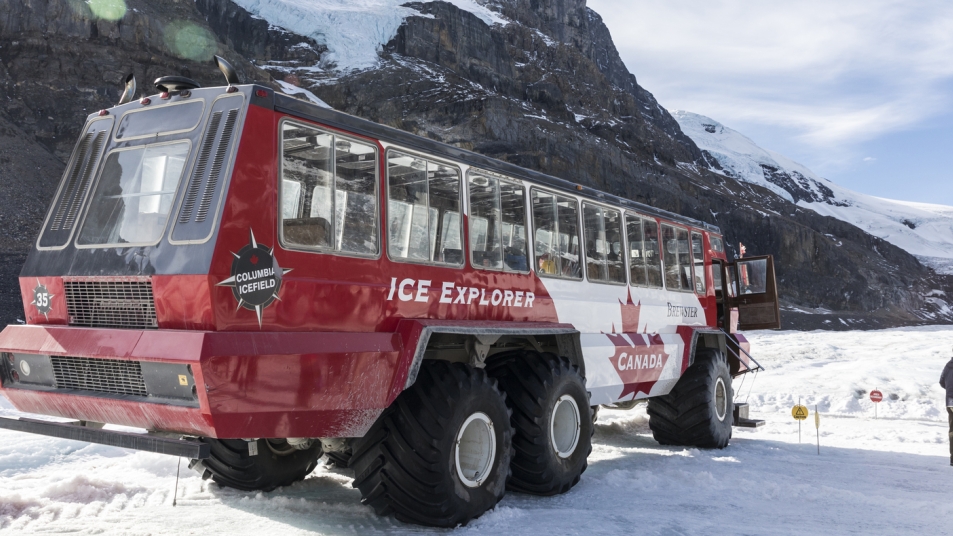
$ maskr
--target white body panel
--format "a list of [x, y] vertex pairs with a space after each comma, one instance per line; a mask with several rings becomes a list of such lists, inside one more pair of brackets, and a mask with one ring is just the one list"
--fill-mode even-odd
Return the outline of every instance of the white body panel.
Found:
[[668, 393], [680, 377], [689, 343], [676, 333], [679, 326], [705, 326], [705, 315], [698, 297], [691, 293], [548, 278], [544, 282], [555, 306], [560, 323], [570, 323], [581, 332], [580, 340], [586, 367], [587, 385], [593, 405], [605, 404]]

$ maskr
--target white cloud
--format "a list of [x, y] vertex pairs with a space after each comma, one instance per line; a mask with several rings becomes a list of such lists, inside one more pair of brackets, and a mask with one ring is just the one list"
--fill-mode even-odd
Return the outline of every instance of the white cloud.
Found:
[[828, 151], [842, 150], [890, 132], [905, 129], [951, 108], [953, 102], [946, 86], [953, 77], [953, 1], [840, 0], [836, 1], [758, 2], [735, 0], [589, 0], [588, 5], [603, 16], [624, 61], [640, 82], [668, 109], [684, 109], [708, 115], [727, 124], [777, 127], [807, 147]]

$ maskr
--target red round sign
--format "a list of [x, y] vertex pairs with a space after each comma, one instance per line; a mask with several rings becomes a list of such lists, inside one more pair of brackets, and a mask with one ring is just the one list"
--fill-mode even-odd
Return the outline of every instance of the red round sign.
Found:
[[883, 393], [878, 390], [874, 390], [870, 392], [870, 400], [875, 403], [877, 403], [881, 402], [883, 398]]

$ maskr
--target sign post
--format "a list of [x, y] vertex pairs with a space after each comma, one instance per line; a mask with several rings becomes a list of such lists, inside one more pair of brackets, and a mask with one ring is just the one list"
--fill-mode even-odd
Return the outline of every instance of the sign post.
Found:
[[883, 400], [883, 395], [881, 391], [875, 389], [875, 390], [871, 391], [869, 396], [871, 401], [875, 404], [875, 420], [877, 417], [877, 405]]
[[799, 403], [792, 408], [792, 417], [798, 421], [799, 429], [799, 443], [801, 443], [801, 421], [805, 420], [808, 416], [809, 412], [808, 408], [800, 404], [800, 398]]
[[817, 453], [819, 456], [819, 434], [820, 418], [819, 413], [817, 409], [817, 405], [815, 405], [815, 424], [817, 432]]

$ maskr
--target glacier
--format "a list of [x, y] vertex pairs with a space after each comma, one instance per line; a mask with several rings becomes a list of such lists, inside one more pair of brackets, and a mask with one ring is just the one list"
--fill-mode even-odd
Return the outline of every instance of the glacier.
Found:
[[[234, 0], [235, 4], [243, 8], [253, 15], [289, 32], [314, 39], [318, 43], [327, 47], [328, 51], [322, 58], [322, 68], [333, 71], [346, 72], [373, 68], [377, 65], [382, 47], [396, 36], [398, 28], [408, 16], [429, 17], [406, 5], [406, 0]], [[472, 0], [448, 0], [454, 5], [475, 15], [489, 25], [508, 23], [499, 14]]]

